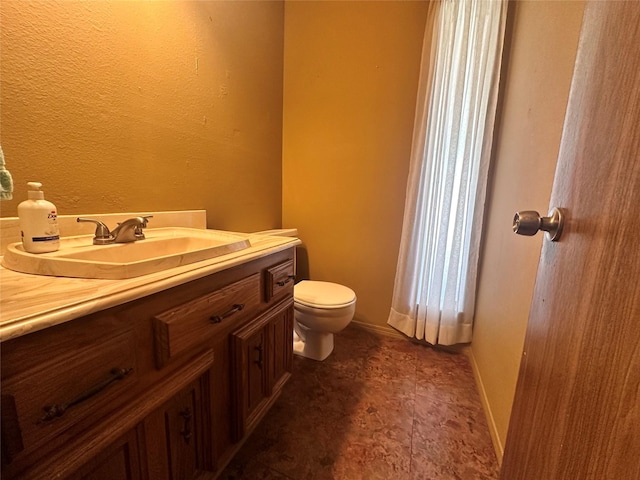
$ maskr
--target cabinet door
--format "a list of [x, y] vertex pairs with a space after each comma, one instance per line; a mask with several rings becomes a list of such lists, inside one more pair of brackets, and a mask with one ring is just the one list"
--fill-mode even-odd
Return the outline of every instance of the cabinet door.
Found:
[[71, 478], [74, 480], [136, 480], [144, 478], [141, 469], [138, 428], [133, 429], [123, 436], [110, 447], [88, 463]]
[[270, 390], [272, 394], [280, 390], [291, 375], [293, 358], [293, 305], [274, 315], [268, 326], [269, 338], [268, 342], [270, 353], [269, 359], [270, 363]]
[[281, 388], [290, 376], [292, 360], [293, 301], [289, 300], [278, 305], [268, 312], [232, 334], [232, 377], [234, 397], [232, 401], [233, 409], [233, 440], [237, 442], [254, 427], [274, 402]]
[[208, 419], [203, 418], [205, 411], [202, 398], [202, 388], [209, 379], [201, 378], [191, 383], [146, 418], [144, 422], [147, 461], [149, 472], [149, 477], [155, 480], [168, 479], [192, 479], [200, 470], [210, 470], [210, 466], [205, 465], [205, 444], [204, 437], [208, 434], [203, 426], [208, 425]]
[[232, 339], [234, 373], [232, 377], [235, 384], [234, 392], [235, 422], [233, 433], [233, 440], [238, 442], [257, 420], [270, 394], [269, 375], [269, 363], [266, 358], [268, 351], [266, 342], [267, 336], [267, 331], [263, 322], [255, 322], [233, 334]]

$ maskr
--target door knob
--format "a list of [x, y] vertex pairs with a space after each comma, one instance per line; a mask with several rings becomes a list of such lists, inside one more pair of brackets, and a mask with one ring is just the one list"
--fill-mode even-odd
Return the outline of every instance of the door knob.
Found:
[[541, 217], [537, 211], [522, 211], [515, 214], [513, 221], [513, 231], [518, 234], [522, 235], [531, 236], [535, 235], [540, 230], [545, 231], [549, 240], [556, 241], [560, 238], [562, 232], [564, 221], [564, 216], [562, 210], [554, 207], [549, 213], [547, 217]]

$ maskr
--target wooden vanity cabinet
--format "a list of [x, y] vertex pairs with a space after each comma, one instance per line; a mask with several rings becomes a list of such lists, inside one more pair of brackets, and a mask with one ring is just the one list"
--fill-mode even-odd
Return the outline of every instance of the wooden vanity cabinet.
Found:
[[193, 382], [169, 399], [160, 407], [150, 413], [141, 421], [96, 456], [85, 463], [71, 478], [75, 480], [104, 479], [185, 479], [194, 478], [198, 473], [213, 469], [206, 459], [207, 431], [203, 431], [203, 418], [206, 414], [207, 405], [203, 402], [202, 388], [205, 382], [205, 377]]
[[190, 479], [209, 471], [207, 478], [214, 478], [235, 454], [246, 437], [273, 404], [291, 373], [292, 347], [294, 249], [289, 248], [119, 306], [4, 342], [1, 347], [1, 418], [2, 478], [141, 479]]

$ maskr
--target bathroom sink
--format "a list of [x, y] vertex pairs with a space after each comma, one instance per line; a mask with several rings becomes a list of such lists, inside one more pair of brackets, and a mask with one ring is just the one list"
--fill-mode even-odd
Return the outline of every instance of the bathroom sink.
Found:
[[92, 244], [93, 236], [61, 237], [60, 242], [60, 249], [55, 252], [32, 254], [25, 251], [20, 242], [9, 245], [2, 261], [3, 267], [20, 272], [42, 275], [106, 279], [122, 279], [140, 276], [217, 257], [245, 249], [251, 246], [249, 240], [241, 235], [211, 230], [184, 228], [159, 228], [145, 230], [146, 239], [133, 242], [97, 246]]

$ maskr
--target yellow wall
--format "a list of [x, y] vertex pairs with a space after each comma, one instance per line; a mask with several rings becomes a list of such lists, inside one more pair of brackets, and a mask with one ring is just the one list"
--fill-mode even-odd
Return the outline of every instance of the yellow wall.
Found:
[[471, 347], [476, 369], [490, 413], [494, 437], [500, 456], [506, 437], [543, 235], [532, 237], [515, 236], [511, 229], [513, 214], [518, 210], [537, 210], [541, 213], [547, 213], [575, 57], [583, 10], [583, 1], [543, 2], [515, 2], [515, 19], [503, 93], [504, 97], [489, 193], [473, 341]]
[[401, 229], [423, 35], [428, 8], [428, 2], [289, 2], [285, 3], [285, 31], [283, 153], [283, 227], [297, 227], [307, 255], [300, 255], [299, 274], [304, 277], [341, 283], [354, 289], [358, 297], [356, 320], [385, 328], [390, 306]]
[[245, 231], [279, 227], [281, 220], [281, 165], [283, 38], [284, 2], [174, 1], [105, 2], [28, 2], [21, 0], [1, 0], [0, 5], [1, 46], [1, 116], [0, 141], [16, 186], [14, 200], [1, 203], [2, 217], [15, 216], [17, 203], [26, 198], [26, 181], [42, 181], [47, 198], [55, 203], [60, 214], [207, 209], [209, 227]]

